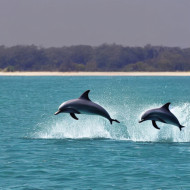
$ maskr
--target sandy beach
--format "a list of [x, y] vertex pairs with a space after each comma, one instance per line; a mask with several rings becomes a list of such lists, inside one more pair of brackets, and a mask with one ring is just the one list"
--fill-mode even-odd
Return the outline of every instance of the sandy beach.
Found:
[[190, 72], [0, 72], [0, 76], [190, 76]]

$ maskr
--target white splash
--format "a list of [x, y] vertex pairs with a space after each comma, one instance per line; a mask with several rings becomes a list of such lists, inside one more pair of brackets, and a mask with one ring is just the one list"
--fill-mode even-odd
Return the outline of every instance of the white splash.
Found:
[[[170, 125], [164, 124], [158, 122], [158, 126], [160, 127], [160, 130], [155, 129], [152, 125], [151, 121], [147, 121], [140, 124], [139, 124], [132, 122], [131, 127], [128, 127], [129, 139], [133, 141], [152, 142], [190, 142], [190, 129], [188, 125], [190, 122], [190, 103], [186, 103], [182, 105], [179, 105], [171, 109], [171, 112], [178, 118], [181, 125], [186, 126], [182, 130], [181, 132], [178, 127]], [[137, 119], [141, 114], [140, 112], [138, 117], [136, 114]], [[156, 106], [154, 107], [158, 107], [160, 106]], [[146, 110], [148, 109], [144, 109], [144, 111]]]
[[80, 121], [72, 120], [74, 119], [70, 118], [66, 117], [59, 117], [59, 119], [54, 120], [40, 124], [39, 125], [40, 130], [37, 130], [37, 131], [34, 136], [36, 136], [34, 138], [56, 139], [69, 138], [73, 139], [92, 138], [111, 138], [110, 134], [109, 133], [105, 128], [105, 122], [98, 117], [97, 118], [91, 117], [84, 118], [80, 116]]
[[52, 139], [63, 139], [67, 138], [76, 139], [84, 139], [105, 138], [117, 140], [124, 140], [147, 142], [190, 142], [190, 103], [185, 103], [171, 108], [171, 112], [178, 118], [180, 123], [186, 127], [180, 131], [178, 127], [170, 125], [164, 124], [158, 122], [158, 126], [162, 129], [159, 130], [155, 129], [152, 125], [151, 121], [147, 121], [139, 124], [138, 120], [143, 112], [154, 107], [159, 107], [159, 105], [153, 105], [150, 107], [131, 109], [125, 105], [116, 106], [116, 110], [109, 109], [111, 117], [118, 119], [121, 123], [113, 123], [113, 125], [110, 125], [109, 121], [102, 117], [94, 116], [79, 115], [79, 120], [77, 121], [72, 118], [68, 115], [61, 115], [57, 117], [53, 117], [49, 120], [38, 124], [35, 131], [32, 135], [33, 138]]

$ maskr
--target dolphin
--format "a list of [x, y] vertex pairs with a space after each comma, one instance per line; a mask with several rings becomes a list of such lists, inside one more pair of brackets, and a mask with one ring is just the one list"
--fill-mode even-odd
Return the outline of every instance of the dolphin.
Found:
[[181, 131], [182, 128], [185, 127], [180, 124], [178, 120], [173, 113], [170, 112], [169, 107], [170, 103], [171, 102], [167, 103], [161, 107], [159, 108], [149, 110], [145, 112], [142, 116], [140, 121], [138, 122], [140, 123], [147, 120], [152, 120], [152, 125], [157, 129], [161, 129], [157, 126], [156, 121], [160, 121], [160, 122], [173, 125], [179, 127], [180, 131]]
[[60, 113], [70, 113], [71, 117], [77, 120], [79, 120], [78, 119], [75, 114], [82, 114], [95, 115], [99, 115], [103, 117], [108, 119], [112, 125], [113, 120], [114, 122], [120, 123], [118, 120], [114, 119], [112, 119], [108, 113], [104, 108], [97, 104], [93, 102], [89, 99], [88, 95], [90, 91], [91, 90], [87, 90], [77, 99], [73, 99], [65, 102], [60, 105], [57, 112], [53, 115], [56, 115]]

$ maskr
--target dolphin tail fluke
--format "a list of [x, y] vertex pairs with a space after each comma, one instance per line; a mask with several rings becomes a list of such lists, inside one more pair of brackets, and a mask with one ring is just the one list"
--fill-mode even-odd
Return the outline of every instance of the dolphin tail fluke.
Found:
[[182, 128], [186, 127], [181, 125], [179, 126], [180, 132], [182, 129]]
[[121, 123], [117, 120], [115, 119], [110, 119], [110, 121], [111, 125], [113, 121], [118, 122], [116, 123]]

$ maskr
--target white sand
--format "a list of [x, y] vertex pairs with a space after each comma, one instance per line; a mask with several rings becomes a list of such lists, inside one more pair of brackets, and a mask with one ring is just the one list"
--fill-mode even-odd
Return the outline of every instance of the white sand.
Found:
[[190, 76], [190, 72], [0, 72], [0, 76]]

